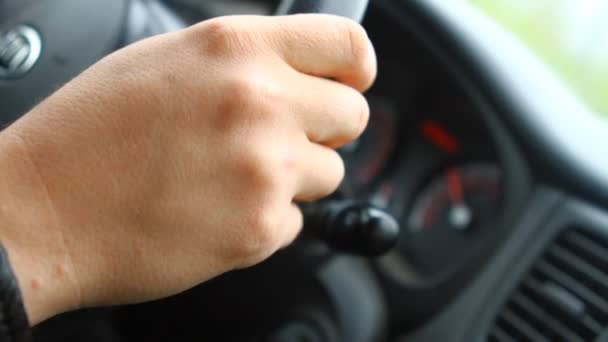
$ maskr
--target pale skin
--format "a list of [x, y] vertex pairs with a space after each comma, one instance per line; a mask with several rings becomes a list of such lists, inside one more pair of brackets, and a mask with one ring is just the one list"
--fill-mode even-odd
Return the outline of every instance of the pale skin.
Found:
[[355, 139], [365, 129], [370, 111], [362, 93], [374, 82], [377, 60], [363, 27], [346, 19], [324, 15], [300, 15], [286, 17], [233, 16], [213, 19], [174, 33], [154, 37], [115, 52], [77, 77], [0, 133], [0, 238], [10, 257], [32, 325], [62, 312], [85, 307], [141, 302], [165, 297], [192, 287], [224, 272], [257, 264], [296, 239], [304, 220], [296, 202], [314, 200], [333, 192], [344, 175], [344, 164], [334, 149]]

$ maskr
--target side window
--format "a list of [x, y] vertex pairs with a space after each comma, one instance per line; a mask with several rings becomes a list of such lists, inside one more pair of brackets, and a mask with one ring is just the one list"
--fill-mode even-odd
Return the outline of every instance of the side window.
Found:
[[498, 22], [512, 31], [543, 60], [555, 69], [558, 73], [592, 109], [608, 118], [608, 0], [469, 0]]

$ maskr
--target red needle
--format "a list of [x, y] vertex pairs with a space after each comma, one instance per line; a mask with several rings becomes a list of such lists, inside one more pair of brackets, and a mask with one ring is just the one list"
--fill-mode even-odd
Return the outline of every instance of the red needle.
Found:
[[446, 170], [446, 176], [448, 193], [451, 200], [453, 204], [463, 204], [463, 191], [462, 182], [459, 170], [455, 167], [451, 167]]

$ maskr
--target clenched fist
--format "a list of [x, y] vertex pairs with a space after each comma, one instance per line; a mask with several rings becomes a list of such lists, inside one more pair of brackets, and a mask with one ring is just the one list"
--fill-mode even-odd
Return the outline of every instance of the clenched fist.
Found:
[[342, 18], [324, 15], [298, 15], [282, 17], [235, 16], [212, 19], [178, 32], [147, 39], [108, 56], [55, 93], [0, 134], [0, 238], [7, 249], [20, 284], [29, 316], [33, 323], [60, 312], [81, 307], [146, 301], [176, 293], [224, 272], [258, 263], [295, 239], [302, 225], [302, 215], [294, 202], [315, 200], [334, 191], [344, 175], [343, 161], [333, 149], [354, 140], [365, 128], [370, 110], [361, 92], [371, 86], [376, 70], [374, 52], [364, 30], [358, 24]]

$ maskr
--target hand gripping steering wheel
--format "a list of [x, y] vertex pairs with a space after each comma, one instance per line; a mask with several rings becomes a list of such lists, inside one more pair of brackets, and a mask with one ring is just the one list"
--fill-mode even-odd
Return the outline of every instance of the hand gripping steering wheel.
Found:
[[[25, 0], [0, 0], [0, 103], [2, 107], [0, 114], [0, 124], [10, 123], [55, 89], [110, 52], [135, 41], [157, 34], [179, 29], [187, 26], [171, 10], [158, 0], [82, 0], [78, 1], [66, 0], [43, 1]], [[323, 240], [335, 249], [361, 255], [380, 255], [395, 245], [399, 232], [398, 224], [390, 215], [365, 203], [353, 203], [338, 190], [330, 199], [311, 204], [302, 205], [305, 221], [304, 237]], [[343, 16], [361, 22], [369, 0], [282, 0], [276, 15], [303, 13], [325, 13]]]

